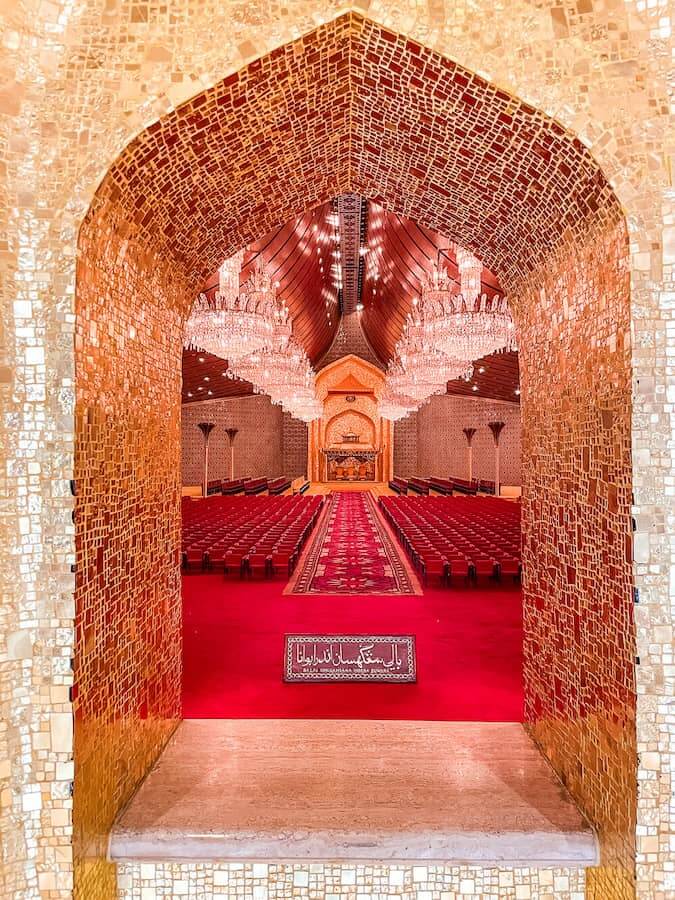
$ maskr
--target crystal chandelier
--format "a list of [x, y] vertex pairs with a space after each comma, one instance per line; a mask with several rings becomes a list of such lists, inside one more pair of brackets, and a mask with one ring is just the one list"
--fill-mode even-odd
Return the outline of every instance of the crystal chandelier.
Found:
[[470, 304], [474, 303], [481, 292], [481, 278], [483, 267], [482, 262], [469, 251], [459, 246], [456, 246], [456, 256], [457, 264], [460, 276], [460, 292], [463, 296], [466, 302]]
[[194, 305], [185, 327], [184, 344], [186, 348], [203, 350], [227, 360], [232, 364], [269, 345], [273, 339], [277, 306], [275, 294], [269, 274], [259, 256], [253, 272], [241, 291], [239, 287], [239, 276], [243, 259], [243, 251], [223, 263], [219, 271], [219, 286], [212, 303], [201, 293]]
[[473, 365], [465, 359], [454, 358], [440, 351], [430, 344], [425, 333], [424, 312], [415, 305], [406, 323], [403, 333], [396, 346], [395, 358], [388, 370], [388, 381], [394, 391], [421, 401], [436, 393], [445, 393], [448, 382], [459, 378], [469, 379], [473, 373]]
[[429, 345], [455, 359], [474, 360], [500, 350], [516, 349], [515, 330], [506, 299], [502, 296], [496, 295], [490, 298], [484, 293], [480, 293], [482, 263], [466, 249], [457, 246], [457, 257], [460, 274], [460, 293], [454, 293], [454, 285], [447, 272], [436, 263], [424, 281], [419, 305], [423, 313], [425, 334]]
[[407, 371], [399, 358], [395, 358], [388, 365], [386, 376], [386, 383], [394, 396], [405, 396], [420, 403], [431, 395], [445, 391], [447, 383], [440, 381], [426, 373], [415, 371]]
[[308, 421], [321, 416], [321, 408], [316, 397], [314, 385], [314, 372], [304, 350], [290, 335], [287, 339], [278, 341], [276, 345], [253, 354], [239, 361], [227, 370], [227, 376], [233, 378], [238, 377], [253, 383], [255, 393], [264, 393], [270, 396], [272, 403], [280, 405], [293, 416]]
[[284, 404], [284, 408], [294, 417], [308, 423], [321, 417], [322, 413], [322, 406], [316, 395], [314, 388], [312, 387], [302, 391], [295, 391], [292, 396], [287, 399]]
[[397, 394], [385, 383], [385, 389], [378, 403], [378, 412], [381, 417], [394, 422], [404, 418], [419, 408], [421, 404], [409, 397], [403, 395]]

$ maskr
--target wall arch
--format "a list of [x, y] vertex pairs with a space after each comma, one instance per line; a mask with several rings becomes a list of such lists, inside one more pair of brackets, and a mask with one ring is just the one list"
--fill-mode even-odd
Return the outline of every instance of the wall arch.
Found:
[[343, 420], [348, 423], [346, 427], [351, 427], [355, 423], [354, 427], [362, 428], [361, 443], [368, 443], [374, 446], [376, 442], [376, 429], [375, 424], [369, 416], [362, 412], [355, 410], [348, 409], [337, 413], [330, 418], [326, 424], [326, 440], [328, 445], [342, 442], [336, 428]]
[[[178, 443], [173, 432], [178, 419], [180, 328], [199, 283], [223, 258], [271, 227], [344, 190], [356, 190], [468, 245], [484, 258], [510, 292], [519, 322], [524, 353], [521, 380], [525, 443], [526, 592], [528, 717], [532, 731], [602, 830], [620, 821], [621, 842], [605, 841], [607, 867], [598, 875], [617, 892], [632, 878], [627, 865], [634, 800], [628, 770], [631, 764], [632, 628], [629, 557], [630, 419], [629, 301], [625, 223], [616, 196], [586, 148], [559, 124], [456, 64], [361, 17], [349, 13], [258, 60], [159, 120], [131, 143], [103, 180], [81, 229], [77, 301], [77, 363], [78, 603], [78, 754], [83, 760], [76, 785], [76, 816], [83, 846], [109, 826], [107, 821], [161, 748], [179, 715], [180, 665], [175, 653], [179, 614], [177, 555]], [[132, 610], [140, 625], [162, 611], [153, 640], [120, 651], [87, 621], [101, 603], [118, 622]], [[97, 711], [107, 703], [120, 717], [129, 708], [150, 724], [124, 737], [131, 760], [120, 786], [113, 762], [122, 734], [102, 733]], [[594, 693], [583, 680], [597, 650], [576, 639], [577, 627], [560, 620], [560, 610], [576, 609], [577, 620], [613, 660], [604, 673], [606, 698]], [[609, 718], [622, 717], [622, 738], [612, 749], [610, 772], [589, 766], [589, 749], [606, 736]], [[89, 780], [97, 769], [109, 774], [108, 807], [86, 807]], [[612, 585], [590, 584], [599, 560], [613, 568]], [[382, 89], [392, 62], [401, 70], [399, 95]], [[123, 692], [114, 678], [125, 666], [136, 675]], [[96, 686], [93, 674], [109, 662], [110, 682]], [[604, 635], [601, 624], [610, 613], [616, 627]], [[150, 661], [160, 651], [164, 666], [154, 673]], [[602, 805], [608, 792], [617, 799], [610, 812]], [[114, 553], [103, 547], [105, 534], [113, 534]], [[151, 577], [155, 586], [151, 598], [141, 586]], [[133, 555], [133, 579], [124, 569]]]

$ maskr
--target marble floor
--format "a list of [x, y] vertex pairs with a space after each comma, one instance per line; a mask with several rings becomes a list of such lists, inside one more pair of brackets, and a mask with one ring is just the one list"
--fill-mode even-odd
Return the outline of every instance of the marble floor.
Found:
[[112, 831], [110, 853], [113, 860], [191, 859], [250, 860], [418, 860], [478, 864], [589, 866], [597, 863], [597, 839], [519, 724], [402, 721], [306, 720], [184, 720], [158, 762]]

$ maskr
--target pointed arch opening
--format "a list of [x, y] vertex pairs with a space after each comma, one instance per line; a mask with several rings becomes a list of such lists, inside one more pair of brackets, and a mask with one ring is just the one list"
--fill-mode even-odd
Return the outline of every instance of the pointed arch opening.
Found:
[[348, 14], [255, 61], [156, 122], [130, 144], [105, 176], [80, 231], [76, 305], [77, 650], [75, 815], [80, 896], [93, 869], [105, 869], [105, 834], [180, 720], [180, 372], [182, 326], [196, 292], [223, 259], [277, 226], [347, 191], [356, 192], [470, 247], [497, 274], [511, 301], [520, 336], [523, 467], [525, 685], [527, 726], [601, 833], [607, 878], [630, 885], [635, 763], [631, 533], [629, 286], [625, 221], [611, 186], [584, 145], [552, 119], [444, 57], [355, 14]]

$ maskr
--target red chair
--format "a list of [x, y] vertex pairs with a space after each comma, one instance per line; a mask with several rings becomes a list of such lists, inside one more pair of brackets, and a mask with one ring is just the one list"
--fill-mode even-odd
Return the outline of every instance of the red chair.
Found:
[[274, 577], [285, 571], [288, 577], [292, 574], [295, 555], [294, 552], [288, 549], [276, 549], [272, 551], [271, 558], [271, 572]]
[[513, 576], [514, 580], [520, 576], [521, 572], [521, 564], [519, 559], [511, 557], [507, 558], [502, 557], [499, 561], [499, 575], [502, 576], [509, 575]]
[[473, 560], [473, 564], [475, 576], [477, 578], [483, 575], [490, 577], [494, 577], [496, 570], [496, 564], [495, 560], [485, 557], [474, 556]]
[[248, 554], [248, 571], [251, 576], [256, 576], [267, 577], [269, 573], [271, 564], [271, 556], [266, 552], [255, 551]]
[[189, 569], [193, 567], [203, 569], [205, 562], [205, 547], [201, 544], [189, 546], [184, 556], [185, 567]]
[[225, 576], [229, 575], [233, 573], [237, 574], [241, 577], [244, 570], [247, 558], [246, 553], [240, 550], [230, 550], [224, 554], [224, 572]]
[[445, 583], [447, 572], [447, 560], [439, 556], [424, 556], [421, 560], [421, 564], [424, 583], [426, 585], [430, 576], [438, 576], [441, 584]]
[[449, 561], [449, 578], [455, 577], [464, 577], [465, 580], [468, 579], [470, 572], [470, 565], [468, 560], [463, 557], [451, 557]]

